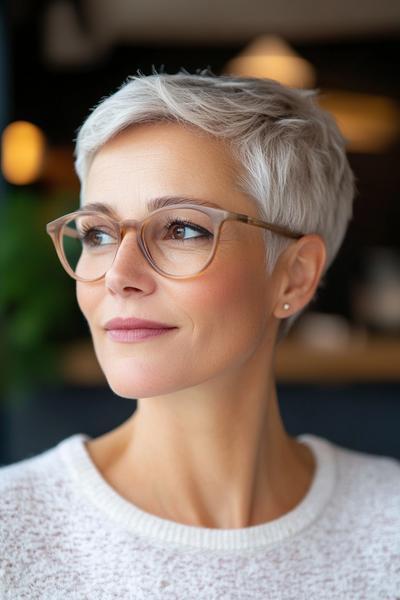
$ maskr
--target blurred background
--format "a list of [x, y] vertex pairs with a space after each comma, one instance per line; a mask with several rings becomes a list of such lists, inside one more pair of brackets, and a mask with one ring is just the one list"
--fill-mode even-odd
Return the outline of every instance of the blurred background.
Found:
[[193, 74], [208, 67], [215, 74], [229, 73], [272, 78], [296, 88], [318, 88], [322, 107], [332, 112], [346, 138], [349, 160], [358, 180], [354, 216], [340, 251], [319, 294], [279, 347], [277, 361], [278, 391], [283, 419], [290, 434], [312, 432], [351, 448], [400, 458], [399, 420], [400, 416], [400, 164], [400, 3], [396, 0], [328, 0], [318, 3], [308, 0], [220, 0], [214, 3], [152, 0], [18, 0], [0, 5], [0, 122], [1, 144], [0, 223], [0, 464], [7, 464], [35, 454], [79, 431], [95, 437], [117, 426], [135, 410], [137, 402], [119, 398], [110, 391], [96, 361], [87, 327], [75, 301], [75, 284], [62, 269], [44, 225], [79, 206], [79, 184], [73, 169], [73, 142], [77, 130], [94, 104], [117, 89], [130, 74], [161, 72], [175, 73], [182, 68]]

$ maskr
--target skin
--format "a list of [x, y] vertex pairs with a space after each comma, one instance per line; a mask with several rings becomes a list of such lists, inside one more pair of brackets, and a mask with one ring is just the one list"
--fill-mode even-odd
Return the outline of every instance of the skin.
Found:
[[[90, 329], [97, 358], [113, 392], [125, 398], [138, 400], [137, 409], [130, 418], [115, 429], [86, 443], [90, 456], [106, 481], [123, 497], [149, 513], [184, 524], [223, 529], [247, 527], [279, 518], [299, 504], [307, 493], [315, 473], [314, 457], [308, 447], [288, 435], [280, 418], [274, 374], [275, 343], [279, 322], [304, 307], [313, 298], [326, 260], [325, 242], [314, 233], [293, 241], [281, 256], [272, 275], [266, 276], [261, 228], [232, 222], [223, 232], [213, 263], [198, 277], [175, 281], [153, 271], [137, 247], [135, 230], [130, 230], [124, 238], [116, 258], [103, 281], [92, 283], [77, 282], [77, 300]], [[146, 203], [153, 197], [165, 195], [188, 195], [212, 201], [229, 210], [258, 216], [253, 201], [238, 188], [235, 178], [240, 169], [224, 143], [185, 125], [163, 122], [130, 127], [105, 144], [96, 155], [88, 174], [84, 203], [97, 201], [110, 203], [121, 219], [141, 219], [147, 214]], [[104, 329], [105, 322], [117, 316], [147, 318], [179, 327], [171, 333], [136, 343], [112, 342]], [[285, 302], [291, 304], [288, 311], [282, 310]]]

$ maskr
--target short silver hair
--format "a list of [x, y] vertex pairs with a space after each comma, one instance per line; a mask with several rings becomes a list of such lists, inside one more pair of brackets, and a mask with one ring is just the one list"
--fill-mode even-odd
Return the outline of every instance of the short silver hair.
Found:
[[[327, 261], [318, 286], [324, 286], [324, 276], [334, 259], [343, 241], [353, 210], [355, 179], [346, 157], [345, 142], [332, 116], [318, 106], [315, 100], [318, 90], [302, 90], [287, 87], [273, 80], [232, 76], [218, 76], [206, 70], [194, 75], [183, 71], [173, 74], [157, 73], [147, 76], [140, 74], [128, 77], [118, 90], [98, 103], [77, 132], [75, 152], [75, 168], [81, 183], [81, 204], [83, 200], [87, 174], [96, 152], [110, 139], [126, 128], [139, 123], [171, 121], [194, 126], [228, 143], [233, 155], [243, 166], [243, 174], [239, 174], [237, 184], [255, 203], [260, 218], [306, 233], [317, 233], [324, 239], [327, 252]], [[281, 253], [293, 240], [263, 229], [266, 252], [266, 270], [271, 274]], [[286, 335], [294, 322], [307, 307], [280, 322], [278, 341]]]

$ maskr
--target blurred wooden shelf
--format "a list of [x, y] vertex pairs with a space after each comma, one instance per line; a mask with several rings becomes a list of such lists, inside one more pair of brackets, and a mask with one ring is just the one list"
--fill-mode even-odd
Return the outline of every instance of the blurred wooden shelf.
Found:
[[[332, 348], [307, 344], [295, 338], [288, 337], [278, 345], [276, 353], [276, 378], [278, 382], [287, 383], [315, 383], [376, 382], [400, 382], [400, 338], [373, 335], [362, 340], [357, 337], [338, 347]], [[98, 386], [108, 384], [99, 366], [93, 350], [92, 341], [89, 339], [77, 342], [65, 349], [62, 358], [62, 373], [67, 384], [87, 386]]]
[[65, 383], [80, 386], [97, 386], [108, 385], [105, 377], [99, 365], [96, 357], [91, 339], [79, 340], [66, 347], [63, 352], [61, 358], [61, 370]]
[[333, 348], [327, 348], [310, 345], [295, 339], [284, 339], [277, 349], [276, 362], [276, 377], [279, 382], [325, 383], [357, 382], [400, 381], [400, 338], [374, 335], [369, 337], [362, 341], [356, 336], [346, 344]]

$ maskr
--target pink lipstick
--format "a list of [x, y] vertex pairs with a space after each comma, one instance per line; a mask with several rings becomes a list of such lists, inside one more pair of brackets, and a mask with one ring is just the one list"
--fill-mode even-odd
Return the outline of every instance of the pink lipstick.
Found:
[[124, 342], [134, 342], [144, 340], [162, 335], [178, 328], [171, 325], [143, 319], [139, 319], [131, 317], [126, 319], [120, 318], [115, 318], [107, 322], [104, 326], [105, 329], [109, 338], [115, 341]]

